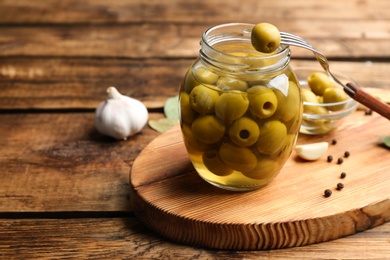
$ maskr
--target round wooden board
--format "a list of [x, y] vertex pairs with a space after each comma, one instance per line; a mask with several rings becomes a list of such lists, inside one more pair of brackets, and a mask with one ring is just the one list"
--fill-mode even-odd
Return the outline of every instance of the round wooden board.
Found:
[[[158, 137], [147, 146], [135, 160], [130, 174], [131, 192], [131, 201], [134, 213], [145, 225], [171, 240], [190, 245], [217, 249], [250, 250], [272, 249], [299, 246], [332, 240], [371, 228], [390, 220], [390, 150], [382, 145], [378, 136], [390, 134], [390, 122], [376, 114], [366, 117], [362, 111], [357, 111], [344, 121], [338, 130], [323, 136], [313, 136], [299, 135], [298, 144], [337, 140], [337, 145], [329, 145], [328, 154], [317, 161], [310, 162], [301, 160], [293, 153], [279, 175], [267, 186], [258, 190], [247, 192], [233, 192], [220, 189], [209, 184], [199, 177], [189, 161], [178, 125]], [[347, 149], [351, 155], [341, 164], [337, 164], [337, 158], [342, 156]], [[332, 189], [332, 197], [324, 198], [324, 189]], [[336, 186], [341, 181], [345, 186], [343, 190], [336, 190]], [[335, 159], [329, 163], [326, 159], [329, 153]], [[339, 178], [342, 171], [348, 175], [343, 179]]]

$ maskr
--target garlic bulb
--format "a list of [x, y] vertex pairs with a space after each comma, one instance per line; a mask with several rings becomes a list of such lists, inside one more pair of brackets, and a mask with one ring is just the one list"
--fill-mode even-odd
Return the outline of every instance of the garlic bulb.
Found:
[[116, 88], [111, 86], [107, 90], [108, 98], [98, 106], [95, 112], [95, 126], [98, 132], [104, 135], [110, 136], [119, 140], [120, 139], [126, 140], [130, 136], [140, 132], [147, 122], [148, 118], [148, 113], [147, 109], [143, 103], [136, 99], [120, 94]]

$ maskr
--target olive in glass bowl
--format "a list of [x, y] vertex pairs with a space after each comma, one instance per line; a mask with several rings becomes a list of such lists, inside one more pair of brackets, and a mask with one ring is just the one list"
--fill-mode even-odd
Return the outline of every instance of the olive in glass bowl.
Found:
[[[295, 67], [294, 71], [299, 81], [299, 83], [302, 89], [303, 107], [303, 112], [302, 121], [300, 129], [300, 133], [314, 135], [325, 134], [338, 128], [345, 118], [357, 109], [358, 103], [347, 95], [341, 86], [335, 82], [324, 72], [319, 69], [303, 67]], [[337, 72], [332, 74], [344, 84], [351, 82], [356, 83], [349, 77], [343, 74]]]

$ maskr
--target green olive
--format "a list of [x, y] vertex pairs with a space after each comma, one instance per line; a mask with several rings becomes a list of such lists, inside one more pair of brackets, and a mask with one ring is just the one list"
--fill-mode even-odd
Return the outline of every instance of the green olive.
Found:
[[267, 118], [273, 115], [276, 110], [278, 105], [278, 101], [275, 93], [271, 89], [264, 86], [254, 86], [248, 90], [249, 108], [252, 114], [259, 118]]
[[245, 92], [245, 94], [238, 91], [231, 91], [222, 94], [218, 99], [215, 105], [215, 112], [218, 117], [228, 124], [231, 124], [235, 120], [236, 120], [244, 115], [249, 107], [249, 102]]
[[183, 138], [186, 148], [190, 154], [199, 154], [204, 152], [208, 147], [208, 145], [200, 142], [197, 140], [193, 133], [190, 125], [186, 124], [182, 124], [181, 126], [183, 135]]
[[265, 123], [260, 129], [260, 135], [256, 144], [258, 152], [265, 154], [272, 154], [276, 153], [284, 146], [287, 135], [287, 129], [285, 125], [281, 122], [276, 120], [272, 120]]
[[204, 152], [202, 158], [203, 158], [203, 162], [206, 167], [208, 170], [216, 175], [221, 176], [226, 176], [232, 173], [234, 170], [228, 167], [221, 159], [217, 150], [206, 150], [208, 151]]
[[206, 116], [201, 116], [194, 120], [191, 127], [193, 134], [197, 140], [203, 143], [208, 144], [212, 144], [217, 142], [222, 139], [223, 136], [225, 132], [225, 126], [216, 116], [212, 115], [204, 115]]
[[192, 72], [192, 67], [190, 67], [186, 73], [184, 79], [181, 84], [181, 86], [182, 90], [188, 93], [190, 93], [194, 87], [200, 84], [200, 82], [196, 80]]
[[245, 81], [230, 77], [220, 77], [217, 82], [216, 85], [222, 90], [237, 90], [245, 92], [248, 88], [248, 83]]
[[199, 85], [194, 88], [193, 89], [190, 94], [190, 100], [191, 108], [201, 114], [210, 114], [214, 113], [214, 108], [219, 96], [219, 92], [214, 89], [215, 87], [211, 85]]
[[319, 96], [322, 96], [327, 88], [331, 88], [333, 87], [333, 83], [330, 77], [324, 73], [322, 72], [312, 72], [307, 79], [307, 82], [310, 88], [313, 92], [315, 94]]
[[179, 96], [180, 98], [180, 117], [183, 122], [191, 124], [195, 118], [196, 118], [197, 114], [191, 107], [189, 94], [185, 92], [181, 92]]
[[303, 101], [317, 104], [319, 103], [318, 99], [314, 92], [309, 89], [303, 89], [301, 90], [302, 92], [302, 99]]
[[199, 81], [200, 82], [206, 84], [213, 84], [218, 81], [219, 76], [211, 71], [207, 69], [204, 67], [199, 67], [195, 69], [194, 70], [194, 75]]
[[229, 143], [225, 143], [220, 146], [219, 153], [220, 157], [225, 164], [229, 167], [237, 171], [244, 172], [253, 170], [257, 164], [257, 159], [254, 153], [249, 149], [245, 147], [238, 147], [233, 144]]
[[302, 109], [301, 100], [301, 94], [300, 89], [295, 82], [289, 80], [289, 84], [288, 93], [286, 97], [280, 90], [274, 88], [274, 92], [277, 98], [278, 102], [278, 106], [277, 110], [274, 114], [276, 118], [280, 118], [286, 122], [290, 120], [295, 116], [296, 116], [300, 114]]
[[256, 166], [253, 170], [245, 172], [242, 172], [242, 174], [250, 178], [257, 179], [267, 179], [270, 181], [278, 174], [281, 168], [281, 164], [274, 160], [267, 158], [263, 157], [265, 158], [259, 158]]
[[[328, 111], [325, 107], [313, 105], [308, 105], [304, 104], [304, 113], [313, 114], [326, 114], [329, 112]], [[308, 89], [302, 89], [302, 97], [303, 101], [315, 104], [319, 104], [319, 102], [318, 98], [315, 94], [315, 93]]]
[[279, 154], [278, 155], [278, 159], [276, 159], [280, 162], [284, 162], [290, 157], [291, 153], [294, 148], [295, 147], [298, 136], [299, 135], [295, 133], [293, 134], [288, 134], [286, 138], [285, 144], [281, 149]]
[[308, 119], [304, 118], [302, 121], [302, 125], [305, 130], [306, 131], [311, 133], [318, 134], [325, 133], [330, 131], [332, 127], [332, 120], [328, 119]]
[[255, 143], [257, 140], [259, 136], [260, 132], [259, 128], [256, 122], [253, 120], [247, 117], [241, 117], [233, 123], [229, 129], [229, 136], [232, 142], [237, 145], [240, 146], [249, 146]]
[[265, 53], [270, 53], [275, 51], [280, 45], [281, 38], [280, 33], [277, 27], [271, 24], [267, 23], [259, 23], [254, 26], [252, 30], [251, 37], [251, 42], [253, 46], [257, 51]]
[[[335, 88], [326, 89], [323, 95], [323, 101], [324, 103], [328, 103], [341, 102], [347, 100], [348, 98], [347, 94], [346, 94], [342, 88], [335, 87]], [[341, 110], [345, 107], [345, 103], [340, 105], [329, 106], [327, 107], [329, 110], [336, 111]]]

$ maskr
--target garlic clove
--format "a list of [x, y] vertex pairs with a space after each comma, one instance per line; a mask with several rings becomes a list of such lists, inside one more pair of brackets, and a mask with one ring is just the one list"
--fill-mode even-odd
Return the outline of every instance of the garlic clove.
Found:
[[297, 155], [303, 159], [308, 160], [316, 160], [322, 157], [326, 152], [328, 148], [328, 142], [316, 142], [318, 143], [305, 144], [301, 145], [297, 145], [295, 148]]
[[108, 99], [100, 103], [95, 112], [95, 126], [98, 132], [104, 135], [110, 136], [118, 140], [122, 139], [125, 140], [129, 137], [141, 131], [146, 124], [148, 119], [148, 111], [144, 104], [139, 100], [122, 95], [115, 87], [110, 87], [107, 89]]
[[268, 85], [266, 85], [270, 88], [274, 88], [280, 90], [287, 98], [289, 86], [289, 81], [288, 77], [284, 74], [280, 74], [282, 75], [277, 76], [269, 81]]

